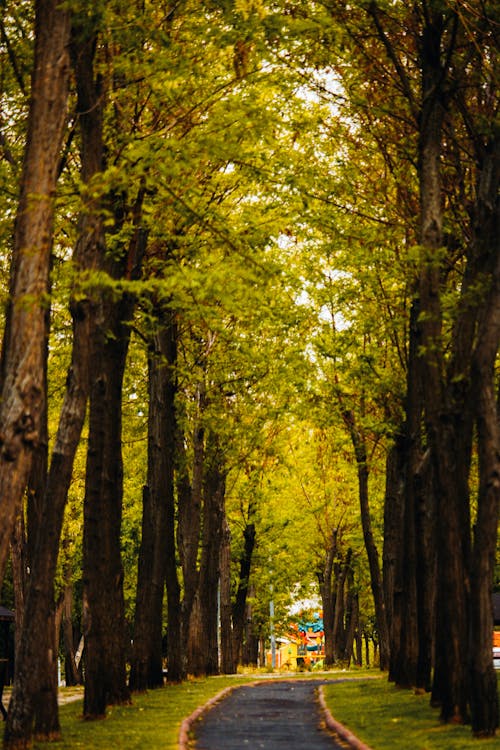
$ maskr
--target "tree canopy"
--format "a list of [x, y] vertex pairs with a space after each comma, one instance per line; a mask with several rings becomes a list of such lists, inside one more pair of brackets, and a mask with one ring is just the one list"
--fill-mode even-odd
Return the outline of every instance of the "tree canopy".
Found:
[[[62, 652], [67, 679], [82, 679], [75, 634], [82, 636], [86, 717], [95, 718], [136, 691], [162, 684], [166, 660], [169, 679], [234, 670], [239, 663], [264, 665], [271, 598], [285, 633], [291, 604], [313, 592], [324, 614], [326, 664], [361, 659], [361, 637], [374, 638], [380, 667], [399, 685], [430, 691], [444, 721], [471, 721], [475, 735], [493, 735], [498, 723], [496, 684], [491, 657], [492, 591], [498, 582], [497, 554], [499, 442], [497, 406], [500, 303], [498, 227], [498, 11], [495, 3], [425, 0], [408, 5], [386, 2], [215, 0], [130, 3], [25, 1], [1, 10], [0, 184], [4, 198], [0, 215], [2, 330], [0, 429], [0, 566], [3, 604], [16, 607], [17, 670], [5, 738], [6, 747], [26, 747], [32, 734], [58, 736], [55, 660], [42, 654]], [[28, 621], [43, 623], [43, 647], [37, 649]], [[50, 708], [41, 707], [41, 694], [51, 694]]]

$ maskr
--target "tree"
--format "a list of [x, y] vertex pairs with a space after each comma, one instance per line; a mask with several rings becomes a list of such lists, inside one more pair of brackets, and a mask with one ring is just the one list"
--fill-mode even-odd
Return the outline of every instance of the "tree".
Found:
[[46, 312], [54, 211], [54, 193], [57, 181], [69, 86], [69, 67], [68, 46], [70, 17], [68, 11], [60, 11], [50, 2], [37, 2], [36, 7], [35, 30], [35, 54], [31, 88], [31, 101], [20, 197], [17, 211], [10, 282], [10, 299], [2, 350], [2, 395], [0, 413], [1, 452], [0, 557], [0, 579], [3, 579], [11, 533], [28, 479], [32, 454], [38, 440], [46, 395], [43, 384], [46, 332]]
[[[35, 10], [35, 52], [28, 131], [14, 241], [14, 254], [11, 269], [11, 300], [8, 312], [2, 352], [2, 409], [0, 415], [3, 438], [2, 461], [2, 534], [0, 544], [0, 571], [2, 579], [14, 520], [20, 509], [22, 497], [28, 480], [32, 455], [42, 435], [46, 405], [46, 344], [48, 332], [47, 302], [54, 210], [54, 201], [69, 86], [69, 66], [68, 47], [70, 24], [70, 12], [58, 8], [52, 3], [39, 2]], [[41, 633], [47, 635], [32, 683], [26, 669], [26, 626], [19, 634], [25, 640], [18, 647], [18, 665], [15, 688], [5, 735], [6, 745], [10, 747], [26, 747], [30, 744], [33, 718], [36, 713], [38, 731], [45, 735], [58, 733], [57, 703], [53, 701], [40, 711], [39, 690], [54, 680], [53, 646], [47, 612], [39, 608], [26, 610], [42, 616], [39, 622]], [[31, 605], [37, 595], [35, 579], [28, 593], [28, 601]], [[36, 575], [42, 572], [37, 564]]]
[[[477, 10], [477, 21], [472, 31], [465, 24], [470, 78], [464, 76], [462, 60], [453, 72], [453, 80], [456, 86], [455, 96], [465, 127], [474, 146], [475, 199], [471, 210], [471, 231], [467, 260], [472, 269], [470, 285], [464, 285], [462, 325], [475, 323], [475, 335], [471, 354], [470, 386], [479, 396], [475, 403], [474, 416], [477, 432], [477, 448], [479, 467], [479, 480], [477, 490], [477, 515], [473, 529], [471, 571], [469, 641], [470, 647], [469, 661], [470, 696], [473, 732], [479, 736], [494, 736], [499, 719], [496, 681], [491, 661], [490, 640], [492, 617], [491, 591], [494, 578], [494, 561], [498, 523], [498, 485], [494, 478], [497, 472], [499, 438], [497, 404], [494, 395], [497, 389], [494, 368], [500, 342], [498, 324], [499, 289], [498, 284], [498, 247], [500, 147], [497, 128], [484, 127], [484, 121], [493, 121], [498, 108], [498, 92], [495, 88], [493, 71], [498, 51], [492, 36], [493, 8], [481, 6]], [[484, 299], [476, 300], [472, 314], [466, 315], [475, 283], [484, 283], [487, 291]], [[465, 88], [469, 82], [476, 88], [470, 108], [466, 106]]]
[[[465, 145], [469, 136], [478, 143], [471, 117], [466, 118], [466, 134], [459, 123], [464, 114], [462, 86], [465, 79], [473, 89], [480, 77], [482, 82], [476, 91], [489, 88], [489, 65], [480, 60], [469, 69], [473, 49], [488, 48], [489, 12], [487, 7], [475, 8], [479, 22], [472, 32], [467, 24], [462, 24], [464, 7], [459, 3], [444, 7], [436, 3], [418, 4], [411, 15], [396, 16], [392, 10], [372, 2], [367, 9], [384, 55], [372, 69], [379, 83], [407, 103], [407, 118], [418, 135], [416, 170], [419, 188], [420, 215], [418, 233], [420, 246], [414, 302], [418, 313], [414, 329], [419, 337], [420, 361], [413, 358], [414, 378], [418, 379], [417, 369], [421, 370], [422, 398], [433, 481], [437, 499], [438, 569], [436, 652], [439, 658], [434, 673], [433, 699], [441, 704], [442, 717], [446, 720], [466, 720], [470, 690], [463, 655], [464, 646], [468, 643], [467, 605], [470, 570], [470, 473], [474, 414], [470, 397], [470, 369], [481, 305], [476, 297], [472, 303], [471, 289], [478, 280], [476, 263], [467, 236], [472, 230], [463, 219], [464, 193], [464, 175], [476, 170], [466, 156], [471, 147]], [[353, 27], [344, 19], [355, 45], [364, 60], [375, 60], [372, 50], [373, 37]], [[488, 626], [483, 623], [483, 669], [490, 672], [486, 655], [491, 645], [485, 637]], [[413, 399], [415, 411], [406, 424], [415, 424], [419, 403]], [[477, 585], [486, 589], [491, 586], [487, 574]], [[497, 700], [492, 693], [482, 701], [494, 706]], [[408, 32], [405, 38], [400, 35], [402, 20]], [[450, 321], [449, 311], [452, 298], [455, 318]], [[408, 509], [413, 513], [414, 501], [408, 497]], [[484, 105], [482, 93], [472, 99]], [[496, 138], [490, 133], [486, 140], [490, 145]], [[412, 52], [401, 52], [409, 42]], [[413, 468], [409, 481], [417, 479]], [[455, 270], [462, 273], [460, 285]], [[452, 210], [443, 213], [444, 204]], [[452, 229], [445, 228], [448, 218]], [[486, 676], [485, 684], [493, 685]], [[473, 66], [475, 74], [469, 78]]]
[[[84, 713], [89, 717], [102, 716], [108, 703], [129, 701], [125, 664], [127, 641], [123, 593], [123, 574], [120, 550], [121, 510], [123, 474], [121, 452], [121, 390], [130, 334], [129, 324], [135, 304], [135, 296], [124, 293], [115, 297], [110, 283], [106, 284], [101, 280], [95, 287], [90, 328], [90, 384], [89, 439], [86, 474], [83, 549], [85, 662], [86, 677]], [[93, 148], [90, 158], [97, 161], [85, 165], [86, 176], [101, 180], [105, 167], [103, 132], [103, 112], [99, 77], [94, 74], [94, 58], [100, 27], [100, 18], [96, 16], [75, 28], [74, 55], [81, 100], [86, 102], [91, 115], [84, 123], [82, 141], [84, 148], [92, 142]], [[145, 232], [138, 226], [144, 191], [139, 191], [131, 207], [124, 206], [124, 196], [104, 185], [105, 197], [96, 189], [100, 199], [99, 208], [102, 217], [107, 207], [114, 220], [114, 231], [117, 235], [128, 219], [133, 228], [128, 243], [118, 240], [112, 257], [102, 229], [98, 240], [102, 249], [100, 268], [109, 279], [135, 278], [139, 273], [146, 240]]]
[[252, 566], [252, 559], [256, 541], [255, 510], [255, 499], [251, 497], [245, 517], [243, 531], [243, 543], [238, 562], [238, 576], [236, 590], [232, 607], [232, 633], [233, 641], [232, 648], [233, 668], [242, 658], [243, 642], [245, 626], [245, 616], [250, 586], [250, 578]]
[[[16, 391], [7, 369], [18, 354], [14, 322], [24, 325], [35, 308], [36, 368], [24, 374], [36, 388], [36, 442], [20, 442], [22, 489], [30, 491], [27, 519], [31, 580], [22, 614], [37, 626], [42, 648], [26, 626], [18, 643], [18, 673], [11, 710], [19, 736], [57, 733], [54, 582], [66, 498], [90, 392], [84, 540], [86, 716], [103, 716], [108, 703], [130, 700], [125, 678], [130, 605], [137, 587], [130, 686], [138, 690], [163, 683], [162, 642], [166, 626], [169, 678], [234, 669], [239, 658], [256, 663], [269, 632], [269, 599], [277, 606], [274, 626], [285, 625], [287, 604], [300, 591], [322, 585], [328, 661], [348, 660], [373, 607], [361, 584], [371, 576], [383, 667], [391, 648], [390, 680], [428, 690], [434, 668], [433, 701], [441, 701], [443, 719], [464, 719], [471, 708], [474, 733], [492, 735], [498, 720], [490, 649], [491, 611], [490, 592], [498, 515], [498, 434], [495, 364], [498, 348], [498, 143], [492, 123], [498, 106], [492, 70], [496, 55], [489, 3], [336, 3], [201, 3], [121, 7], [119, 26], [112, 5], [96, 6], [72, 17], [77, 114], [61, 156], [61, 135], [50, 154], [63, 175], [52, 290], [45, 269], [38, 276], [45, 304], [9, 305], [3, 359], [4, 397]], [[57, 433], [55, 407], [64, 388], [51, 368], [48, 398], [45, 376], [49, 302], [56, 317], [70, 295], [74, 347]], [[0, 127], [0, 182], [13, 167], [23, 129], [16, 94]], [[0, 32], [10, 62], [9, 79], [22, 93], [29, 54], [19, 62], [5, 40], [14, 22], [4, 10]], [[31, 261], [17, 246], [12, 267], [12, 293]], [[37, 212], [25, 193], [23, 184], [17, 227]], [[50, 365], [62, 348], [58, 327], [50, 337]], [[129, 344], [132, 330], [141, 342], [140, 360]], [[217, 641], [217, 586], [220, 590], [220, 654]], [[452, 587], [453, 619], [442, 592]], [[36, 139], [31, 129], [24, 175]], [[44, 443], [54, 436], [51, 464]], [[75, 236], [73, 263], [65, 250]], [[383, 580], [380, 572], [384, 509]]]
[[183, 675], [183, 663], [180, 632], [180, 590], [176, 565], [174, 477], [174, 467], [176, 456], [176, 424], [175, 409], [177, 342], [175, 314], [159, 302], [152, 300], [153, 316], [159, 329], [151, 335], [149, 359], [148, 484], [144, 487], [141, 549], [139, 559], [134, 636], [134, 652], [129, 686], [136, 691], [163, 685], [162, 643], [163, 639], [163, 595], [166, 581], [168, 609], [168, 681], [179, 681]]
[[[89, 444], [87, 458], [84, 515], [84, 554], [83, 563], [85, 610], [84, 630], [86, 641], [86, 672], [84, 713], [89, 717], [103, 716], [107, 704], [129, 702], [129, 697], [126, 676], [127, 633], [123, 597], [123, 569], [121, 559], [120, 543], [123, 485], [123, 472], [121, 452], [121, 400], [123, 376], [130, 335], [129, 323], [132, 317], [135, 300], [131, 294], [122, 294], [116, 302], [109, 290], [103, 289], [98, 304], [98, 310], [93, 322], [89, 424]], [[145, 235], [138, 227], [127, 248], [123, 248], [118, 262], [113, 259], [105, 263], [112, 278], [122, 278], [130, 268], [133, 274], [139, 270], [144, 251]]]
[[380, 667], [384, 670], [388, 669], [390, 657], [389, 631], [385, 609], [383, 586], [378, 550], [374, 538], [369, 503], [368, 480], [369, 471], [368, 466], [368, 455], [365, 438], [363, 434], [358, 427], [352, 410], [343, 410], [342, 416], [351, 436], [358, 469], [359, 496], [361, 519], [366, 548], [370, 569], [372, 590], [375, 606], [380, 648]]

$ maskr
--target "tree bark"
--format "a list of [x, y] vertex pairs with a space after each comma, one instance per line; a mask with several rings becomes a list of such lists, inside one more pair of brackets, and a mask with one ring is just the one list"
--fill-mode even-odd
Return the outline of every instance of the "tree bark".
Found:
[[421, 457], [420, 463], [416, 468], [412, 477], [415, 487], [416, 508], [415, 513], [417, 558], [416, 571], [418, 629], [418, 654], [416, 678], [416, 691], [430, 692], [432, 685], [432, 671], [434, 663], [434, 648], [436, 593], [436, 501], [430, 454], [428, 450]]
[[21, 191], [16, 219], [10, 283], [10, 299], [2, 351], [0, 417], [0, 583], [3, 579], [12, 530], [29, 475], [33, 449], [38, 443], [46, 396], [43, 382], [45, 343], [54, 201], [63, 131], [65, 125], [69, 80], [69, 61], [68, 48], [70, 25], [70, 12], [52, 0], [37, 0], [35, 7], [35, 48], [28, 130], [21, 182]]
[[353, 411], [344, 410], [342, 416], [350, 434], [356, 458], [358, 473], [358, 484], [361, 518], [365, 547], [368, 559], [379, 641], [380, 657], [380, 670], [388, 670], [390, 665], [390, 641], [385, 608], [384, 593], [378, 552], [373, 535], [369, 503], [368, 480], [369, 474], [367, 460], [366, 446], [362, 436], [357, 427]]
[[500, 205], [499, 195], [500, 147], [498, 138], [493, 136], [481, 155], [474, 223], [473, 250], [482, 271], [487, 273], [490, 283], [483, 312], [479, 320], [477, 339], [472, 358], [471, 380], [477, 393], [475, 404], [479, 468], [478, 506], [474, 533], [471, 575], [469, 643], [470, 695], [472, 727], [475, 736], [493, 736], [499, 723], [497, 681], [491, 658], [491, 636], [493, 624], [491, 593], [494, 579], [500, 492], [500, 436], [498, 403], [495, 398], [495, 364], [500, 343], [500, 251], [498, 242]]
[[[160, 575], [154, 565], [160, 556], [159, 550], [155, 550], [155, 516], [149, 483], [143, 487], [142, 500], [142, 526], [141, 545], [139, 553], [132, 656], [129, 683], [130, 689], [137, 692], [143, 692], [150, 688], [160, 687], [163, 683], [162, 660], [163, 593], [165, 577], [165, 565], [161, 566]], [[155, 408], [150, 397], [149, 408]]]
[[[121, 410], [123, 377], [130, 335], [130, 323], [135, 302], [133, 297], [125, 292], [115, 301], [113, 291], [102, 289], [96, 318], [93, 322], [88, 452], [87, 456], [84, 513], [83, 559], [85, 660], [85, 684], [84, 715], [89, 718], [103, 717], [107, 705], [129, 702], [130, 697], [126, 679], [126, 659], [128, 637], [125, 619], [123, 591], [123, 571], [120, 546], [123, 486], [123, 469], [121, 449]], [[122, 256], [121, 261], [108, 260], [110, 275], [116, 278], [124, 277], [126, 268], [137, 268], [144, 250], [145, 235], [138, 229], [130, 244], [128, 256]]]
[[[21, 641], [21, 634], [23, 630], [26, 597], [28, 586], [29, 570], [26, 535], [25, 528], [24, 513], [20, 513], [15, 522], [12, 536], [11, 549], [12, 582], [13, 586], [15, 623], [15, 637], [16, 653]], [[17, 652], [14, 660], [17, 661]]]
[[221, 672], [224, 674], [232, 674], [236, 672], [237, 663], [234, 657], [233, 648], [232, 614], [231, 591], [231, 537], [229, 525], [224, 514], [220, 553], [220, 654]]
[[202, 423], [206, 400], [205, 385], [200, 383], [197, 390], [198, 398], [196, 422], [193, 432], [193, 455], [192, 478], [190, 482], [186, 452], [184, 446], [183, 436], [179, 434], [177, 442], [178, 448], [178, 512], [179, 516], [178, 529], [178, 547], [183, 575], [184, 593], [182, 602], [181, 625], [182, 649], [184, 657], [187, 661], [187, 654], [191, 614], [194, 603], [199, 578], [198, 561], [202, 512], [202, 497], [205, 445], [205, 431]]
[[402, 435], [397, 435], [394, 444], [389, 450], [386, 461], [386, 482], [384, 504], [383, 576], [384, 596], [391, 646], [391, 665], [389, 671], [389, 680], [394, 680], [393, 667], [394, 655], [399, 651], [400, 635], [400, 612], [395, 599], [402, 594], [396, 587], [398, 561], [401, 556], [401, 547], [403, 536], [403, 520], [405, 442]]
[[358, 594], [354, 582], [354, 572], [351, 564], [352, 550], [349, 549], [346, 557], [346, 561], [345, 565], [348, 587], [345, 610], [346, 610], [345, 637], [344, 650], [342, 656], [343, 661], [349, 666], [354, 654], [354, 644], [359, 622], [359, 603]]
[[[256, 538], [256, 532], [255, 523], [248, 521], [243, 532], [244, 538], [244, 544], [240, 559], [238, 585], [235, 600], [232, 611], [233, 633], [233, 655], [236, 666], [242, 658], [243, 642], [243, 638], [245, 630], [245, 619], [247, 608], [247, 598], [249, 589], [252, 557]], [[253, 511], [249, 508], [249, 518], [253, 516]]]
[[208, 434], [203, 499], [203, 520], [202, 543], [198, 586], [190, 618], [187, 657], [188, 663], [187, 672], [194, 675], [210, 675], [219, 674], [217, 631], [220, 549], [224, 514], [225, 486], [225, 474], [217, 438], [212, 432]]
[[80, 671], [76, 663], [76, 653], [73, 620], [73, 586], [71, 581], [66, 581], [64, 589], [64, 595], [62, 625], [64, 653], [65, 675], [65, 680], [66, 686], [75, 686], [83, 683], [82, 676]]
[[[89, 431], [84, 502], [83, 569], [84, 600], [82, 617], [85, 640], [85, 680], [84, 715], [88, 718], [102, 717], [108, 704], [129, 703], [130, 695], [126, 677], [126, 658], [129, 640], [125, 619], [123, 587], [123, 573], [120, 545], [123, 487], [123, 469], [121, 447], [122, 418], [121, 411], [123, 377], [130, 338], [130, 324], [135, 305], [135, 297], [126, 291], [116, 295], [111, 282], [108, 287], [102, 284], [94, 290], [95, 304], [91, 324]], [[102, 206], [114, 220], [113, 231], [119, 232], [128, 221], [133, 229], [128, 245], [115, 248], [114, 254], [105, 254], [101, 270], [112, 279], [139, 279], [148, 234], [140, 226], [144, 192], [141, 187], [132, 206], [126, 205], [126, 195], [110, 193], [100, 198]], [[83, 83], [92, 104], [102, 104], [99, 78], [93, 75], [92, 62], [98, 29], [82, 25], [76, 38], [76, 59], [84, 62], [90, 57]], [[103, 153], [102, 124], [99, 131], [99, 154]]]
[[177, 339], [178, 335], [176, 319], [174, 311], [168, 311], [163, 332], [161, 348], [167, 365], [165, 388], [165, 418], [164, 438], [166, 457], [166, 478], [165, 482], [166, 506], [166, 529], [165, 542], [167, 550], [166, 565], [166, 577], [168, 628], [168, 682], [178, 682], [185, 678], [185, 663], [182, 638], [182, 623], [181, 592], [177, 569], [176, 540], [176, 512], [174, 490], [174, 476], [176, 457], [177, 433], [177, 418], [175, 402], [177, 383], [175, 368], [177, 364]]
[[[468, 687], [463, 648], [467, 641], [467, 593], [469, 586], [469, 532], [470, 528], [468, 482], [471, 445], [471, 421], [463, 391], [463, 381], [456, 377], [446, 379], [443, 355], [439, 254], [443, 245], [442, 222], [442, 193], [440, 168], [446, 73], [442, 61], [442, 38], [445, 20], [439, 7], [430, 11], [422, 33], [420, 49], [420, 60], [422, 75], [422, 97], [419, 138], [420, 236], [422, 256], [419, 290], [421, 309], [420, 323], [422, 335], [424, 375], [423, 388], [427, 434], [432, 457], [437, 501], [437, 542], [438, 556], [437, 579], [436, 651], [438, 655], [434, 676], [432, 702], [441, 704], [441, 718], [445, 721], [465, 722], [468, 716]], [[457, 376], [464, 365], [454, 358], [459, 366]]]
[[176, 332], [173, 314], [152, 301], [157, 328], [150, 345], [149, 362], [148, 485], [144, 488], [143, 505], [142, 539], [139, 561], [134, 636], [134, 649], [129, 685], [134, 691], [163, 686], [162, 644], [163, 634], [163, 594], [166, 582], [168, 611], [168, 681], [179, 681], [183, 674], [182, 647], [180, 633], [180, 590], [176, 569], [174, 484], [174, 469], [176, 432], [174, 403], [176, 387], [174, 368], [176, 363]]
[[[38, 504], [39, 532], [32, 543], [31, 580], [26, 604], [25, 623], [19, 642], [19, 653], [6, 736], [6, 745], [22, 734], [27, 741], [31, 734], [32, 718], [36, 737], [49, 739], [60, 735], [57, 696], [57, 648], [55, 626], [54, 581], [65, 505], [71, 480], [74, 457], [77, 449], [84, 421], [89, 387], [89, 349], [91, 301], [79, 292], [72, 297], [73, 339], [72, 359], [66, 382], [66, 388], [48, 474], [42, 498]], [[90, 107], [87, 88], [90, 59], [79, 57], [76, 73], [82, 136], [82, 176], [87, 181], [101, 166], [100, 111], [98, 106]], [[101, 222], [89, 205], [89, 210], [81, 215], [74, 259], [76, 268], [86, 272], [96, 267], [101, 254], [103, 235]]]
[[334, 650], [335, 660], [340, 658], [345, 660], [347, 632], [347, 619], [349, 615], [349, 609], [346, 605], [345, 585], [351, 565], [352, 549], [349, 548], [344, 559], [339, 560], [337, 564], [334, 564], [334, 577], [332, 597], [334, 610], [333, 633]]
[[249, 592], [249, 599], [247, 599], [245, 617], [245, 630], [244, 641], [242, 651], [242, 662], [244, 666], [256, 666], [259, 662], [259, 646], [262, 640], [261, 659], [261, 665], [265, 665], [265, 659], [264, 638], [260, 639], [259, 635], [254, 627], [253, 611], [251, 599], [255, 594], [254, 587], [250, 585]]
[[[409, 349], [407, 372], [407, 392], [405, 406], [405, 422], [397, 439], [397, 474], [402, 485], [399, 524], [396, 534], [399, 541], [395, 567], [394, 609], [394, 620], [391, 632], [391, 658], [390, 677], [399, 687], [416, 687], [418, 680], [417, 676], [420, 652], [421, 630], [429, 626], [422, 618], [418, 603], [424, 604], [426, 578], [422, 572], [427, 570], [428, 560], [425, 555], [432, 555], [432, 551], [423, 547], [423, 535], [425, 531], [424, 515], [418, 513], [418, 508], [427, 501], [422, 495], [423, 484], [416, 479], [422, 463], [422, 425], [423, 398], [421, 381], [420, 340], [420, 330], [418, 325], [419, 309], [419, 300], [414, 298], [410, 312]], [[421, 524], [416, 524], [419, 516]]]
[[[40, 417], [39, 440], [33, 451], [30, 473], [28, 479], [26, 495], [26, 528], [28, 569], [33, 569], [38, 532], [42, 528], [43, 520], [43, 508], [45, 500], [45, 493], [48, 470], [48, 444], [49, 440], [48, 429], [48, 407], [47, 396], [44, 400], [44, 407]], [[50, 308], [45, 311], [44, 351], [42, 381], [44, 394], [48, 394], [48, 370], [49, 340], [51, 317]]]
[[417, 570], [415, 522], [415, 495], [410, 465], [407, 471], [408, 478], [405, 495], [402, 542], [400, 553], [398, 583], [398, 589], [401, 593], [399, 598], [401, 624], [399, 644], [399, 651], [392, 656], [391, 663], [391, 674], [398, 687], [414, 687], [416, 683], [416, 677], [418, 657], [418, 621], [416, 580]]
[[84, 715], [89, 718], [104, 717], [106, 705], [129, 702], [129, 694], [126, 682], [126, 629], [123, 594], [123, 573], [120, 548], [123, 476], [121, 449], [121, 401], [122, 381], [128, 338], [124, 325], [129, 316], [121, 313], [109, 299], [106, 305], [103, 300], [100, 318], [94, 328], [92, 354], [88, 453], [87, 457], [84, 514], [83, 574], [84, 592], [85, 682]]
[[336, 656], [335, 651], [334, 622], [335, 610], [333, 596], [333, 567], [338, 548], [337, 543], [338, 529], [334, 529], [332, 533], [328, 549], [326, 550], [325, 561], [323, 568], [319, 573], [319, 585], [323, 611], [324, 636], [325, 640], [325, 666], [328, 667], [334, 665]]

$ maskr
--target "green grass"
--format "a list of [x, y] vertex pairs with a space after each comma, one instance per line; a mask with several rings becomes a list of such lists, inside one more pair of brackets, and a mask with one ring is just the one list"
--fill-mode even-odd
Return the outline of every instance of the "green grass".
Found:
[[[500, 750], [500, 738], [479, 741], [471, 737], [471, 727], [440, 725], [438, 711], [429, 707], [429, 695], [417, 696], [410, 691], [398, 690], [388, 683], [385, 677], [377, 679], [379, 672], [353, 669], [349, 673], [337, 672], [326, 675], [309, 673], [300, 677], [331, 677], [346, 678], [344, 682], [325, 686], [325, 698], [333, 716], [374, 750], [490, 750]], [[55, 744], [34, 743], [35, 750], [47, 750], [52, 747], [62, 750], [136, 750], [146, 747], [150, 750], [178, 750], [178, 735], [181, 722], [197, 708], [226, 687], [262, 678], [262, 674], [255, 673], [234, 677], [217, 677], [195, 680], [134, 696], [132, 705], [110, 708], [106, 719], [99, 721], [82, 721], [82, 700], [61, 706], [60, 713], [63, 739]]]
[[442, 725], [439, 720], [439, 711], [429, 706], [429, 695], [416, 695], [411, 691], [398, 690], [383, 677], [379, 679], [366, 679], [338, 684], [327, 685], [324, 689], [325, 699], [333, 717], [374, 750], [482, 750], [500, 750], [500, 737], [480, 740], [472, 738], [470, 726]]
[[34, 743], [35, 750], [46, 750], [50, 747], [59, 750], [142, 750], [146, 747], [150, 750], [178, 750], [178, 735], [181, 722], [197, 708], [226, 687], [255, 679], [242, 677], [216, 677], [212, 678], [195, 680], [133, 696], [133, 703], [128, 706], [111, 707], [108, 711], [106, 719], [97, 721], [82, 721], [82, 699], [60, 707], [60, 715], [63, 739], [55, 744]]

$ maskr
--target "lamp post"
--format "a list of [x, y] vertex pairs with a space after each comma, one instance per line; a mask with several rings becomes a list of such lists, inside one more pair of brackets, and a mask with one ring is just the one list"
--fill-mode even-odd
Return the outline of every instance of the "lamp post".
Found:
[[271, 664], [273, 671], [276, 667], [276, 640], [274, 630], [274, 612], [273, 589], [273, 585], [271, 582], [270, 587], [271, 596], [270, 603], [270, 630], [271, 652]]

